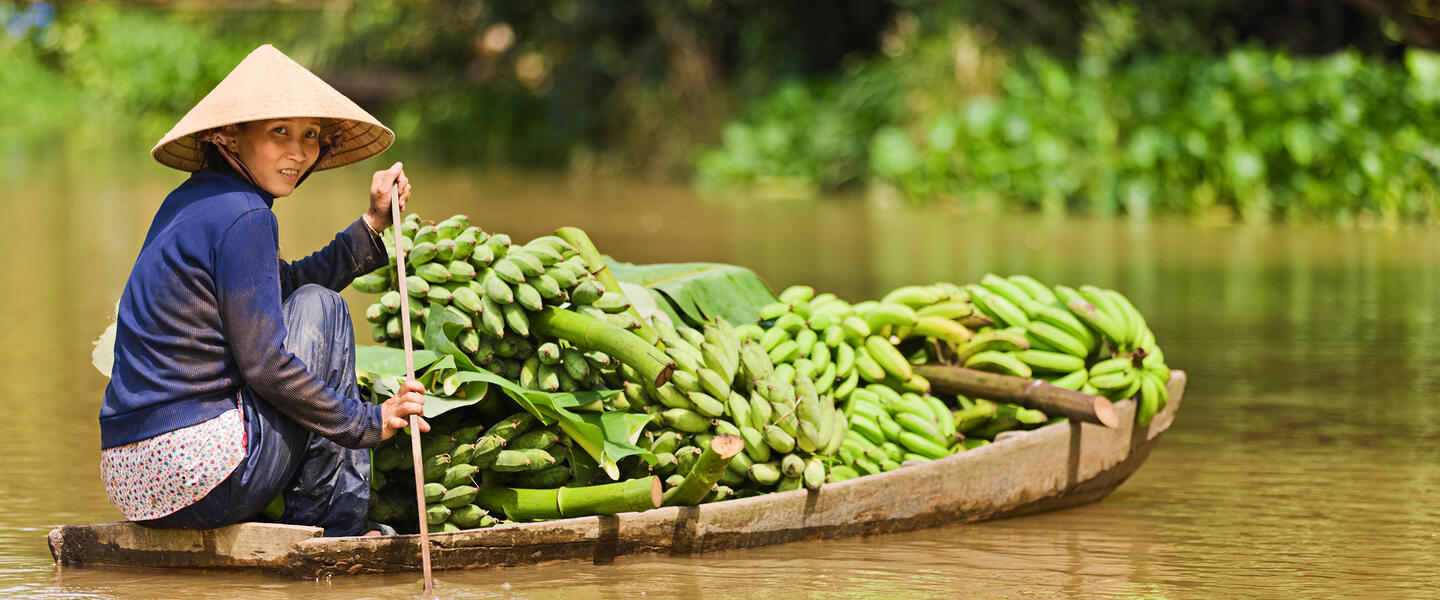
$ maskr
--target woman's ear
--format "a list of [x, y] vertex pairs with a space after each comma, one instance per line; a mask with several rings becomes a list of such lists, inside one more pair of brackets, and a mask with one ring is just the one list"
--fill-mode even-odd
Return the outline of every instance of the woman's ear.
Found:
[[238, 129], [236, 125], [232, 124], [223, 126], [214, 132], [212, 139], [217, 142], [225, 146], [226, 149], [233, 153], [237, 152], [238, 148], [238, 142], [236, 135]]

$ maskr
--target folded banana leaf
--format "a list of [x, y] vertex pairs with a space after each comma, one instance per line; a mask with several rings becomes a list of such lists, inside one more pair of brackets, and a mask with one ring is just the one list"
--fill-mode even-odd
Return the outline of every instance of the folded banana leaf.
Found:
[[[426, 315], [424, 349], [414, 352], [417, 376], [431, 392], [444, 391], [444, 395], [426, 395], [425, 417], [432, 418], [454, 409], [471, 405], [483, 399], [490, 385], [497, 386], [519, 406], [546, 424], [556, 424], [613, 479], [619, 479], [618, 461], [628, 456], [639, 455], [651, 465], [656, 461], [653, 454], [634, 445], [651, 416], [625, 412], [599, 412], [594, 410], [605, 398], [619, 392], [610, 390], [551, 393], [523, 388], [515, 383], [475, 365], [453, 341], [465, 327], [454, 313], [432, 304]], [[359, 346], [357, 350], [357, 369], [383, 399], [393, 395], [405, 373], [403, 351], [382, 346]]]
[[648, 290], [660, 310], [665, 312], [677, 325], [682, 323], [697, 327], [719, 316], [734, 324], [753, 323], [759, 320], [759, 308], [777, 300], [768, 287], [752, 270], [733, 265], [718, 263], [668, 263], [640, 265], [610, 261], [608, 266], [619, 282], [639, 285]]

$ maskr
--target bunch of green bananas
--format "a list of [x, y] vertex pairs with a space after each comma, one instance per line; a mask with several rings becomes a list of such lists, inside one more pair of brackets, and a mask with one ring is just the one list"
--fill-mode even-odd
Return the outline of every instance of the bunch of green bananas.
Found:
[[978, 311], [995, 321], [995, 327], [977, 334], [966, 344], [956, 349], [949, 359], [969, 367], [1046, 380], [1055, 385], [1116, 400], [1138, 397], [1137, 423], [1145, 427], [1166, 404], [1169, 370], [1154, 335], [1141, 314], [1122, 293], [1085, 284], [1076, 289], [1061, 285], [1050, 288], [1030, 277], [1019, 275], [1006, 278], [987, 273], [979, 283], [965, 287]]
[[579, 313], [633, 331], [640, 323], [629, 309], [630, 303], [619, 290], [608, 291], [594, 275], [594, 269], [569, 242], [555, 235], [540, 236], [522, 245], [515, 245], [505, 233], [488, 234], [469, 224], [467, 216], [457, 214], [435, 224], [427, 224], [412, 212], [398, 228], [406, 251], [408, 298], [400, 298], [393, 246], [395, 228], [387, 229], [382, 236], [392, 256], [391, 265], [355, 279], [352, 288], [381, 296], [366, 309], [366, 319], [373, 323], [372, 340], [398, 347], [402, 340], [400, 308], [410, 310], [412, 341], [417, 348], [424, 346], [424, 315], [429, 306], [441, 306], [465, 326], [450, 340], [476, 364], [535, 390], [570, 391], [618, 386], [617, 361], [601, 352], [584, 350], [562, 340], [532, 336], [532, 315], [550, 306], [564, 306]]
[[[554, 428], [532, 429], [535, 419], [528, 413], [521, 412], [506, 417], [488, 426], [474, 425], [446, 431], [437, 428], [423, 435], [421, 449], [427, 519], [431, 532], [488, 527], [505, 522], [474, 504], [478, 488], [486, 482], [510, 479], [519, 484], [557, 487], [570, 479], [569, 469], [563, 464], [567, 453], [555, 448], [561, 437]], [[377, 491], [369, 513], [370, 520], [404, 527], [414, 506], [413, 489], [407, 485], [385, 486], [386, 473], [394, 474], [395, 480], [407, 483], [413, 479], [409, 437], [396, 435], [393, 442], [382, 445], [374, 454], [372, 485]]]
[[647, 471], [641, 464], [632, 476], [653, 472], [663, 477], [668, 488], [679, 484], [716, 434], [731, 434], [745, 440], [745, 451], [732, 457], [709, 500], [719, 499], [738, 492], [750, 495], [766, 491], [818, 487], [826, 478], [826, 464], [819, 457], [833, 455], [848, 428], [843, 415], [834, 405], [834, 396], [818, 391], [812, 378], [815, 374], [800, 371], [791, 361], [775, 363], [758, 344], [760, 329], [754, 325], [736, 328], [721, 318], [698, 329], [657, 320], [654, 324], [666, 352], [677, 363], [671, 381], [657, 388], [629, 375], [624, 368], [624, 402], [630, 410], [648, 412], [656, 417], [647, 430], [650, 450], [656, 454], [659, 463]]
[[[540, 295], [539, 306], [552, 302], [633, 331], [641, 326], [622, 294], [605, 291], [575, 251], [545, 237], [514, 249], [500, 239], [469, 281], [437, 283], [418, 277], [450, 291], [450, 306], [456, 305], [456, 288], [474, 291], [481, 305], [471, 316], [502, 314], [502, 323], [476, 322], [474, 344], [456, 340], [477, 362], [536, 390], [619, 389], [596, 409], [650, 414], [641, 445], [655, 454], [654, 464], [635, 458], [621, 464], [625, 479], [659, 475], [669, 489], [680, 485], [715, 437], [728, 433], [744, 440], [744, 451], [732, 457], [706, 501], [804, 488], [895, 469], [907, 463], [933, 460], [987, 444], [1006, 431], [1038, 427], [1061, 420], [1014, 404], [930, 394], [930, 383], [913, 371], [913, 364], [952, 364], [1048, 381], [1055, 385], [1117, 399], [1138, 397], [1138, 421], [1144, 426], [1164, 405], [1169, 372], [1153, 334], [1130, 302], [1116, 292], [1091, 286], [1051, 288], [1029, 277], [987, 275], [977, 284], [906, 285], [877, 300], [852, 303], [806, 286], [791, 286], [760, 311], [761, 321], [734, 326], [721, 318], [694, 328], [658, 319], [648, 323], [659, 335], [658, 345], [676, 367], [668, 383], [656, 387], [652, 379], [602, 353], [527, 332], [524, 323], [503, 318], [507, 304], [530, 310], [537, 300], [520, 301], [524, 283], [578, 266], [574, 281], [561, 273], [560, 292]], [[556, 428], [533, 429], [529, 415], [519, 412], [486, 427], [461, 424], [432, 432], [424, 450], [433, 501], [426, 509], [439, 531], [485, 521], [462, 501], [478, 481], [537, 488], [591, 483], [577, 480], [570, 440]], [[433, 235], [475, 236], [487, 249], [498, 236], [485, 236], [454, 217]], [[545, 274], [515, 266], [526, 282], [496, 262], [518, 254], [533, 256]], [[377, 453], [377, 471], [397, 460], [389, 447]], [[425, 292], [427, 302], [443, 304], [443, 293]], [[442, 279], [439, 269], [427, 268], [430, 278]], [[375, 311], [388, 311], [383, 295]], [[527, 249], [553, 246], [554, 253]]]

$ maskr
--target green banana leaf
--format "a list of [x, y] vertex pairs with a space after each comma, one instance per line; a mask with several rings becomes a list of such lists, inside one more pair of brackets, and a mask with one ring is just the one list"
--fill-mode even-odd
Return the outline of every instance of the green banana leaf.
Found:
[[[642, 430], [652, 417], [648, 415], [623, 412], [600, 412], [601, 401], [619, 391], [610, 390], [551, 393], [526, 389], [511, 381], [477, 366], [452, 341], [468, 326], [459, 315], [433, 303], [427, 312], [424, 344], [428, 350], [415, 352], [418, 366], [420, 352], [427, 352], [428, 370], [419, 377], [421, 381], [451, 381], [460, 397], [426, 395], [425, 417], [431, 418], [457, 408], [473, 404], [483, 398], [490, 385], [496, 385], [522, 408], [547, 424], [556, 424], [592, 457], [612, 479], [619, 479], [618, 460], [637, 454], [650, 464], [655, 464], [654, 454], [635, 445]], [[400, 376], [379, 374], [372, 382], [378, 392], [390, 396], [398, 388], [403, 372], [403, 351], [385, 347], [367, 347], [367, 361], [393, 368], [399, 354]]]
[[650, 291], [658, 306], [677, 324], [683, 323], [697, 327], [720, 316], [733, 324], [752, 323], [759, 321], [759, 309], [767, 304], [775, 302], [776, 298], [766, 284], [751, 270], [738, 266], [719, 263], [668, 263], [640, 265], [610, 261], [608, 266], [618, 281], [642, 286]]
[[[361, 345], [356, 347], [356, 362], [357, 370], [380, 375], [405, 376], [406, 374], [403, 350], [384, 346]], [[440, 354], [427, 350], [413, 350], [413, 358], [417, 373], [440, 358]]]

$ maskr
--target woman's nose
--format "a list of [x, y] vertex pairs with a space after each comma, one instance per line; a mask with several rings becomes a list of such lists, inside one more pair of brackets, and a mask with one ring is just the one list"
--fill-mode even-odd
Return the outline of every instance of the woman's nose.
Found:
[[296, 140], [287, 146], [287, 152], [293, 157], [303, 162], [309, 158], [309, 150], [303, 140]]

